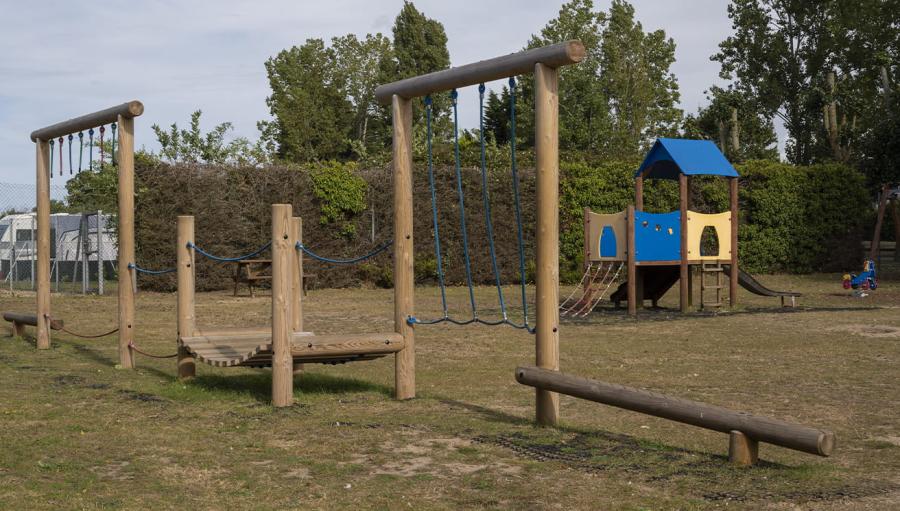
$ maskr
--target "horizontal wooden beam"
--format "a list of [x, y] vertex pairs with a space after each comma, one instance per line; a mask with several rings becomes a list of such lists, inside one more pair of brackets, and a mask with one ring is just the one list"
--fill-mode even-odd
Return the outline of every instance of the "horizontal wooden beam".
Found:
[[139, 101], [134, 100], [102, 110], [64, 121], [34, 131], [29, 135], [32, 141], [42, 140], [47, 141], [55, 138], [117, 121], [118, 117], [133, 118], [142, 115], [145, 106]]
[[537, 63], [554, 68], [581, 62], [585, 56], [585, 49], [581, 41], [574, 40], [524, 51], [406, 79], [379, 86], [375, 92], [376, 100], [383, 104], [389, 104], [393, 95], [409, 99], [435, 93], [533, 72]]
[[517, 367], [515, 375], [517, 381], [522, 384], [663, 418], [725, 433], [739, 431], [751, 439], [821, 456], [831, 456], [835, 443], [834, 433], [765, 417], [756, 416], [694, 401], [672, 397], [662, 394], [589, 379], [535, 367]]
[[[37, 326], [37, 316], [33, 314], [10, 312], [3, 312], [2, 316], [4, 320], [24, 325]], [[62, 320], [54, 319], [50, 321], [50, 328], [54, 330], [61, 330], [64, 326], [64, 321]]]

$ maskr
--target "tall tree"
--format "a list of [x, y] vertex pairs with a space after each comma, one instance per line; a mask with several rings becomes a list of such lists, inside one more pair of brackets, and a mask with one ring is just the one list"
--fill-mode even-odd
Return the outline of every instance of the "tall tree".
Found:
[[332, 47], [335, 53], [336, 72], [343, 77], [347, 96], [353, 108], [353, 150], [357, 153], [365, 153], [374, 148], [379, 149], [383, 147], [378, 140], [374, 140], [369, 135], [371, 127], [377, 132], [383, 130], [383, 126], [372, 126], [380, 120], [378, 105], [374, 96], [374, 91], [379, 84], [381, 63], [391, 58], [392, 52], [392, 42], [380, 33], [366, 35], [362, 41], [353, 34], [332, 38]]
[[[560, 146], [565, 149], [588, 151], [605, 156], [637, 157], [654, 137], [675, 133], [681, 121], [681, 111], [676, 107], [679, 97], [677, 81], [669, 70], [674, 60], [674, 42], [661, 30], [645, 32], [640, 22], [636, 22], [634, 8], [623, 0], [614, 0], [608, 12], [595, 11], [592, 0], [572, 0], [561, 7], [558, 17], [550, 21], [538, 35], [533, 36], [528, 46], [536, 47], [574, 39], [581, 40], [586, 49], [586, 57], [582, 63], [564, 68], [560, 75]], [[532, 82], [530, 77], [523, 77], [521, 97], [530, 102]], [[532, 119], [523, 112], [523, 125]]]
[[486, 135], [494, 140], [499, 146], [508, 143], [510, 138], [510, 110], [509, 106], [510, 96], [509, 89], [504, 85], [500, 95], [489, 89], [485, 105], [485, 129]]
[[708, 105], [699, 109], [696, 115], [687, 115], [684, 120], [683, 135], [689, 138], [701, 138], [715, 141], [729, 160], [739, 162], [748, 159], [778, 159], [777, 137], [771, 119], [759, 115], [757, 105], [738, 91], [714, 86], [707, 93]]
[[346, 77], [339, 66], [334, 66], [338, 54], [320, 39], [308, 39], [302, 46], [290, 48], [267, 60], [265, 64], [272, 93], [266, 100], [274, 121], [260, 123], [261, 131], [275, 144], [279, 158], [299, 162], [339, 158], [349, 154], [352, 129], [354, 125], [354, 107], [347, 95]]

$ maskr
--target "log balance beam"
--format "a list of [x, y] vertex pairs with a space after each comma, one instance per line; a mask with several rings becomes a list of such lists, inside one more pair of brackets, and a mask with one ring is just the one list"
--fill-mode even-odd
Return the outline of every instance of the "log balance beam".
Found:
[[835, 444], [835, 435], [830, 432], [706, 404], [639, 389], [589, 379], [535, 367], [517, 367], [515, 374], [516, 380], [521, 384], [671, 420], [729, 434], [729, 460], [740, 465], [752, 465], [758, 460], [758, 442], [764, 442], [811, 454], [826, 457], [832, 454]]
[[[11, 312], [4, 312], [3, 315], [4, 320], [12, 323], [12, 337], [22, 337], [25, 331], [24, 326], [37, 326], [37, 316], [34, 314], [30, 314]], [[53, 330], [61, 330], [64, 326], [64, 321], [53, 319], [49, 321], [49, 328]]]

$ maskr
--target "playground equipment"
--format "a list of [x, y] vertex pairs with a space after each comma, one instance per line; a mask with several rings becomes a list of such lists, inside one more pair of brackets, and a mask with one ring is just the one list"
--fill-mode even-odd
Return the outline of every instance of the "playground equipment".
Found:
[[[178, 349], [177, 360], [178, 376], [182, 378], [194, 377], [196, 371], [195, 360], [217, 367], [247, 366], [252, 367], [272, 366], [272, 402], [276, 407], [290, 406], [293, 401], [293, 374], [305, 363], [320, 363], [333, 364], [374, 359], [402, 352], [405, 347], [404, 337], [396, 332], [341, 335], [315, 335], [303, 330], [302, 305], [303, 253], [309, 251], [302, 246], [302, 222], [300, 218], [292, 218], [292, 207], [288, 204], [273, 204], [272, 209], [272, 241], [253, 253], [235, 258], [218, 257], [203, 251], [194, 242], [194, 217], [179, 216], [177, 222], [177, 311]], [[252, 257], [270, 247], [272, 252], [272, 319], [269, 327], [227, 328], [197, 327], [195, 313], [195, 255], [199, 254], [221, 261], [235, 261]], [[397, 372], [398, 386], [405, 374]]]
[[[722, 306], [723, 275], [729, 277], [729, 303], [735, 306], [738, 284], [754, 294], [781, 298], [783, 307], [785, 298], [790, 298], [792, 306], [799, 293], [770, 290], [738, 267], [737, 235], [738, 231], [738, 173], [711, 141], [660, 138], [655, 143], [636, 172], [636, 204], [621, 212], [603, 215], [584, 209], [584, 277], [573, 295], [581, 297], [575, 301], [575, 315], [587, 315], [598, 305], [609, 287], [593, 285], [596, 265], [617, 264], [627, 267], [627, 279], [608, 298], [617, 305], [627, 300], [629, 314], [634, 315], [648, 298], [655, 307], [659, 300], [675, 283], [679, 282], [680, 308], [684, 313], [692, 306], [693, 268], [700, 270], [701, 308]], [[729, 180], [730, 212], [706, 214], [689, 210], [691, 177], [700, 175], [722, 176]], [[680, 192], [680, 206], [678, 211], [663, 213], [650, 213], [643, 211], [643, 189], [644, 179], [678, 179]], [[572, 306], [565, 302], [560, 306], [564, 314], [571, 315]], [[715, 296], [714, 300], [707, 302], [708, 290]]]
[[876, 290], [878, 286], [875, 261], [871, 259], [867, 259], [864, 263], [863, 270], [860, 274], [846, 274], [843, 276], [842, 283], [844, 289], [853, 289], [856, 296], [865, 296], [865, 291]]
[[50, 238], [51, 230], [49, 185], [53, 172], [54, 146], [58, 142], [59, 154], [58, 169], [61, 177], [65, 169], [64, 144], [68, 141], [68, 165], [70, 175], [74, 172], [72, 145], [77, 132], [79, 149], [78, 172], [83, 169], [84, 130], [88, 131], [89, 142], [88, 169], [93, 169], [94, 128], [99, 127], [100, 162], [102, 167], [105, 158], [103, 148], [106, 125], [110, 124], [113, 162], [118, 164], [118, 266], [119, 270], [118, 307], [119, 358], [121, 367], [130, 368], [134, 366], [133, 350], [134, 342], [134, 286], [122, 284], [132, 281], [134, 264], [134, 118], [140, 116], [145, 109], [140, 101], [132, 101], [42, 128], [31, 133], [30, 138], [36, 145], [37, 218], [36, 307], [36, 344], [38, 349], [48, 349], [50, 345], [50, 332], [54, 319], [51, 315], [50, 286]]
[[[30, 314], [24, 314], [12, 312], [4, 312], [2, 315], [4, 320], [10, 322], [12, 325], [12, 337], [23, 336], [25, 326], [37, 326], [38, 323], [36, 315]], [[61, 320], [52, 320], [48, 322], [51, 330], [62, 330], [64, 327], [64, 322]]]

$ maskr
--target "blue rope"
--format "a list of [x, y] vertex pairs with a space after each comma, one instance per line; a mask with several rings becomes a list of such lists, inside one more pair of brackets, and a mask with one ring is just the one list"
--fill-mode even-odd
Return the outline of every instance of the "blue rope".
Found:
[[451, 92], [454, 122], [454, 141], [455, 167], [460, 213], [460, 221], [463, 245], [465, 270], [473, 318], [477, 318], [477, 313], [471, 269], [471, 263], [468, 248], [468, 237], [466, 223], [464, 196], [461, 172], [458, 118], [458, 92], [454, 88]]
[[222, 262], [235, 262], [251, 258], [270, 248], [271, 242], [267, 243], [258, 249], [248, 254], [236, 257], [223, 257], [214, 255], [203, 250], [192, 242], [188, 242], [187, 247], [193, 249], [198, 253], [210, 259]]
[[389, 248], [392, 244], [394, 240], [389, 240], [378, 247], [369, 253], [355, 258], [347, 259], [334, 259], [321, 256], [313, 252], [304, 246], [302, 243], [298, 242], [295, 247], [297, 249], [317, 260], [325, 263], [339, 265], [345, 265], [354, 264], [374, 257]]
[[147, 269], [140, 267], [133, 263], [129, 263], [128, 268], [136, 271], [140, 273], [151, 275], [158, 275], [176, 272], [178, 268], [171, 268], [159, 270], [153, 270]]
[[492, 321], [479, 318], [473, 318], [466, 320], [458, 320], [448, 316], [431, 320], [421, 320], [413, 316], [409, 316], [406, 323], [412, 326], [417, 324], [422, 325], [433, 325], [443, 323], [449, 323], [460, 326], [464, 326], [472, 324], [479, 324], [487, 326], [492, 326], [507, 325], [517, 329], [525, 330], [531, 334], [535, 334], [535, 329], [526, 324], [518, 324], [508, 319], [503, 319]]
[[480, 150], [482, 183], [482, 195], [486, 220], [486, 227], [489, 245], [489, 251], [498, 294], [498, 298], [503, 320], [508, 319], [496, 254], [492, 222], [491, 208], [488, 188], [488, 184], [486, 164], [486, 147], [484, 133], [484, 98], [485, 86], [482, 82], [479, 87]]
[[518, 251], [520, 276], [521, 298], [523, 310], [524, 325], [528, 328], [528, 310], [526, 286], [526, 279], [523, 226], [521, 210], [519, 183], [519, 178], [517, 170], [516, 153], [516, 82], [514, 77], [510, 77], [509, 81], [510, 93], [510, 145], [511, 165], [512, 183], [514, 196], [515, 213], [517, 228]]
[[431, 195], [433, 224], [435, 240], [435, 247], [437, 270], [441, 295], [443, 315], [446, 319], [449, 315], [446, 294], [438, 220], [438, 208], [437, 204], [433, 164], [432, 143], [433, 134], [432, 127], [432, 98], [427, 95], [424, 99], [426, 110], [427, 158], [429, 184]]

